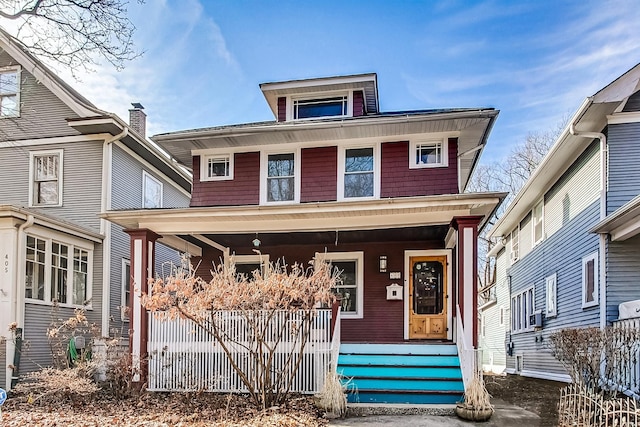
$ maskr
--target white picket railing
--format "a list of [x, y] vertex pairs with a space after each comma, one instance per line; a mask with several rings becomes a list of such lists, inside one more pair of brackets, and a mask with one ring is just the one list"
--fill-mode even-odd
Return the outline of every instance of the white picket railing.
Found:
[[611, 373], [614, 375], [614, 386], [626, 394], [636, 397], [640, 397], [640, 344], [637, 340], [640, 327], [640, 318], [631, 318], [629, 319], [618, 320], [613, 322], [613, 327], [622, 331], [613, 335], [617, 341], [612, 344], [617, 350], [613, 357], [618, 360], [612, 361], [614, 368]]
[[[243, 392], [247, 391], [220, 342], [193, 322], [185, 319], [161, 320], [150, 314], [149, 321], [148, 350], [149, 354], [148, 373], [148, 391], [184, 391]], [[321, 389], [328, 369], [331, 369], [332, 345], [330, 332], [331, 326], [331, 310], [322, 309], [314, 312], [309, 339], [305, 344], [300, 363], [290, 388], [290, 392], [315, 393]], [[303, 312], [295, 314], [280, 310], [269, 322], [265, 335], [265, 344], [272, 347], [276, 345], [274, 370], [294, 369], [299, 359], [301, 341], [300, 328]], [[215, 322], [231, 339], [224, 340], [224, 345], [231, 351], [234, 362], [244, 372], [255, 371], [249, 349], [255, 349], [256, 341], [252, 336], [253, 332], [240, 311], [215, 312]], [[282, 330], [280, 341], [276, 338]]]
[[464, 332], [460, 307], [456, 305], [456, 319], [457, 323], [456, 336], [456, 342], [457, 346], [465, 391], [473, 376], [477, 368], [476, 353]]

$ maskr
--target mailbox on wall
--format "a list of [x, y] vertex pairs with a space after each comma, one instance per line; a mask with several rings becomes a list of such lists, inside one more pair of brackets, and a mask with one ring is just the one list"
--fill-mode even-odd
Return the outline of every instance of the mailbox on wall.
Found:
[[386, 287], [387, 293], [387, 300], [402, 300], [403, 298], [403, 286], [400, 285], [396, 283], [392, 283]]

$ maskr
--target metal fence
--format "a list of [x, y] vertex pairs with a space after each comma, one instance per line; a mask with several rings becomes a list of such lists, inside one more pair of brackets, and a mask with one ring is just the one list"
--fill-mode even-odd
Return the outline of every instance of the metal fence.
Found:
[[[256, 329], [247, 318], [246, 314], [239, 311], [215, 312], [207, 321], [214, 322], [222, 333], [223, 341], [217, 341], [213, 335], [188, 319], [162, 320], [150, 315], [149, 320], [148, 350], [149, 354], [148, 373], [148, 390], [153, 391], [180, 391], [247, 392], [246, 387], [232, 365], [232, 361], [246, 374], [253, 378], [259, 368], [256, 362], [256, 354], [266, 354], [275, 347], [273, 369], [279, 372], [286, 370], [295, 376], [289, 391], [301, 393], [316, 393], [321, 389], [331, 362], [331, 310], [320, 309], [311, 313], [310, 328], [307, 342], [303, 339], [305, 318], [310, 312], [269, 311], [253, 313], [251, 319], [265, 322], [261, 330], [263, 334], [261, 349], [255, 336]], [[231, 359], [223, 349], [223, 345], [230, 349]]]

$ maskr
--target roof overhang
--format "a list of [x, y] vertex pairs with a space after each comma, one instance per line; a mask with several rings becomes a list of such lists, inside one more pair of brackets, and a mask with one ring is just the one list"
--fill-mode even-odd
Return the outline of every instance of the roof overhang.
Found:
[[455, 195], [415, 197], [354, 202], [336, 202], [308, 203], [285, 206], [243, 206], [142, 210], [111, 211], [101, 214], [102, 217], [127, 229], [149, 229], [161, 235], [231, 234], [246, 233], [273, 233], [369, 230], [431, 225], [449, 225], [454, 217], [467, 216], [483, 216], [485, 221], [505, 196], [505, 193], [469, 193]]
[[599, 234], [608, 233], [613, 241], [623, 241], [640, 234], [640, 195], [639, 195], [615, 211], [593, 227], [590, 232]]
[[69, 126], [84, 134], [101, 134], [105, 133], [114, 136], [121, 134], [127, 128], [126, 134], [119, 139], [123, 144], [149, 163], [164, 173], [188, 193], [191, 193], [191, 176], [187, 174], [179, 164], [166, 153], [138, 134], [126, 124], [117, 116], [108, 115], [106, 116], [97, 116], [86, 118], [76, 118], [67, 120]]
[[493, 109], [473, 109], [468, 110], [428, 113], [409, 113], [356, 118], [339, 120], [332, 119], [298, 122], [269, 122], [186, 131], [159, 135], [152, 137], [155, 142], [185, 165], [191, 165], [193, 153], [199, 150], [224, 149], [235, 152], [258, 151], [264, 146], [277, 146], [283, 148], [288, 146], [315, 147], [340, 144], [348, 141], [385, 142], [405, 141], [412, 136], [430, 134], [449, 134], [458, 136], [458, 154], [469, 153], [460, 157], [460, 188], [464, 191], [482, 150], [473, 150], [485, 145], [491, 129], [499, 112]]
[[331, 92], [351, 90], [362, 90], [364, 94], [366, 112], [370, 114], [374, 114], [378, 112], [378, 100], [377, 77], [375, 73], [330, 77], [267, 83], [260, 84], [260, 88], [269, 106], [276, 117], [278, 116], [278, 97], [294, 96], [300, 94], [307, 94], [317, 92]]
[[37, 210], [9, 205], [0, 205], [0, 220], [7, 219], [14, 220], [20, 223], [25, 223], [31, 216], [34, 221], [34, 225], [38, 225], [47, 228], [82, 239], [98, 243], [102, 242], [104, 236], [91, 230], [66, 221], [43, 214]]

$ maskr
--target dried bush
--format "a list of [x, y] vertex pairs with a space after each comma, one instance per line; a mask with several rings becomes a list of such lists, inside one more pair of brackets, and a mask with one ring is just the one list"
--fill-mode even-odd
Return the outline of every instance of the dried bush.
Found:
[[[335, 299], [333, 291], [339, 273], [321, 260], [314, 260], [312, 268], [305, 269], [299, 264], [289, 266], [279, 263], [267, 265], [264, 272], [256, 270], [251, 277], [236, 272], [233, 260], [229, 266], [219, 265], [212, 273], [212, 280], [206, 281], [196, 276], [193, 267], [178, 269], [170, 276], [149, 281], [150, 294], [143, 296], [142, 304], [161, 319], [189, 319], [218, 342], [255, 404], [263, 408], [281, 404], [285, 401], [297, 372], [317, 314], [317, 308], [322, 305], [330, 305]], [[226, 330], [223, 312], [232, 310], [239, 315], [244, 326], [241, 334]], [[234, 349], [241, 348], [249, 354], [244, 368], [238, 364]], [[284, 368], [277, 369], [276, 361], [284, 355]], [[295, 343], [286, 348], [279, 344], [286, 341]]]
[[316, 402], [318, 406], [332, 416], [339, 417], [346, 415], [347, 407], [346, 389], [348, 384], [342, 384], [341, 377], [336, 371], [329, 371], [326, 376], [322, 389], [316, 396]]
[[630, 388], [630, 381], [638, 382], [639, 378], [631, 378], [633, 368], [638, 362], [638, 351], [640, 347], [640, 331], [636, 328], [631, 328], [616, 326], [609, 326], [602, 329], [594, 327], [565, 329], [554, 332], [550, 337], [551, 348], [554, 356], [562, 363], [574, 383], [583, 385], [594, 393], [615, 395], [618, 391], [624, 391]]
[[89, 323], [86, 317], [84, 309], [75, 309], [73, 316], [66, 318], [59, 317], [59, 306], [55, 303], [51, 311], [51, 320], [47, 332], [47, 336], [54, 368], [62, 369], [74, 366], [76, 361], [70, 357], [70, 349], [69, 345], [70, 341], [73, 337], [82, 336], [86, 338], [85, 350], [78, 355], [80, 359], [89, 359], [93, 338], [99, 336], [99, 331], [96, 325]]

